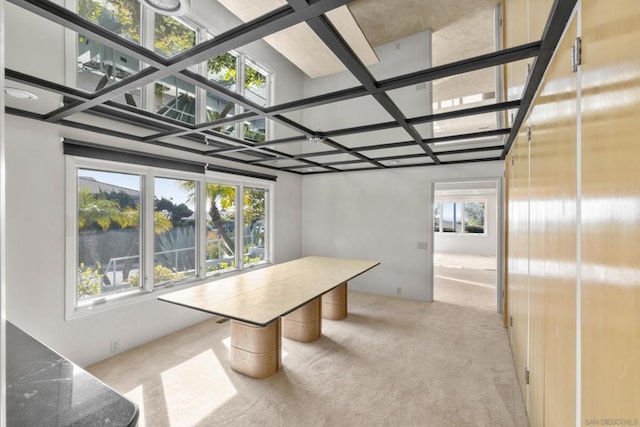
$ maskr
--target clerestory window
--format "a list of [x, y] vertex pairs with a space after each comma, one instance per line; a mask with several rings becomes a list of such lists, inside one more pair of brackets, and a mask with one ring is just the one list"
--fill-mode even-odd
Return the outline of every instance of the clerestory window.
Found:
[[[152, 19], [144, 19], [147, 12], [137, 0], [67, 0], [70, 8], [75, 9], [81, 17], [88, 19], [125, 39], [145, 47], [166, 58], [170, 58], [193, 47], [198, 43], [213, 37], [204, 27], [187, 19], [154, 14]], [[229, 97], [208, 89], [201, 90], [176, 75], [170, 75], [150, 84], [129, 91], [116, 97], [114, 101], [150, 111], [191, 125], [232, 117], [247, 110], [246, 106], [238, 105]], [[140, 71], [143, 66], [138, 59], [79, 34], [75, 34], [74, 51], [75, 73], [68, 76], [69, 84], [87, 92], [95, 93]], [[205, 77], [228, 90], [244, 96], [252, 103], [262, 107], [271, 105], [271, 72], [240, 52], [227, 52], [200, 64], [192, 65], [189, 70]], [[256, 118], [237, 123], [226, 122], [212, 130], [253, 142], [264, 142], [267, 138], [267, 123], [265, 118]]]

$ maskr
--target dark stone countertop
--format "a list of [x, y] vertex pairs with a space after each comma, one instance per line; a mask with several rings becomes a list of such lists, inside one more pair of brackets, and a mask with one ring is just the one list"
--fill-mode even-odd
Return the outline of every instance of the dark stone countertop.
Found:
[[136, 426], [139, 412], [136, 405], [82, 369], [33, 338], [9, 322], [6, 322], [6, 363], [7, 427], [66, 426]]

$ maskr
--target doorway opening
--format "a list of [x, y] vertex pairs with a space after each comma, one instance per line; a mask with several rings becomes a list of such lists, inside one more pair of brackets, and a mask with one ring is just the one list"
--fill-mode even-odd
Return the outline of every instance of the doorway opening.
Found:
[[502, 306], [501, 253], [502, 249], [501, 238], [501, 179], [488, 179], [484, 180], [435, 182], [433, 188], [433, 270], [434, 300], [442, 301], [501, 312]]

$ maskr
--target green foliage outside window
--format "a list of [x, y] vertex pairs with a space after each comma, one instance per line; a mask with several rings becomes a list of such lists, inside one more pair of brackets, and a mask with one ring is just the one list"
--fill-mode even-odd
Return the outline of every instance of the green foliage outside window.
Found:
[[128, 39], [140, 42], [140, 4], [135, 0], [111, 0], [107, 2], [101, 2], [93, 0], [78, 0], [78, 14], [82, 17], [86, 18]]
[[[184, 272], [174, 272], [169, 268], [165, 267], [161, 265], [156, 265], [154, 268], [154, 283], [158, 283], [175, 280], [178, 280], [184, 277]], [[133, 287], [137, 287], [140, 285], [140, 281], [139, 272], [136, 272], [129, 277], [129, 284]]]
[[101, 267], [99, 262], [95, 268], [85, 267], [84, 263], [80, 263], [78, 270], [77, 295], [78, 299], [89, 296], [99, 294], [100, 292], [100, 286], [103, 275], [100, 271]]
[[155, 28], [155, 49], [165, 56], [172, 56], [195, 46], [196, 42], [196, 32], [176, 19], [169, 16], [160, 15], [156, 15]]

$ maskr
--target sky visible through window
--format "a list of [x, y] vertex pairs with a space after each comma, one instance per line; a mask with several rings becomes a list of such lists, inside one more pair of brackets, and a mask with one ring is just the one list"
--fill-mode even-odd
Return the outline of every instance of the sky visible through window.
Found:
[[[139, 186], [139, 177], [136, 175], [130, 175], [121, 173], [115, 174], [113, 173], [82, 169], [79, 174], [79, 176], [94, 178], [97, 181], [119, 186], [136, 191]], [[185, 203], [185, 193], [178, 185], [178, 181], [171, 179], [155, 180], [155, 195], [159, 198], [163, 197], [173, 201], [175, 203]]]

